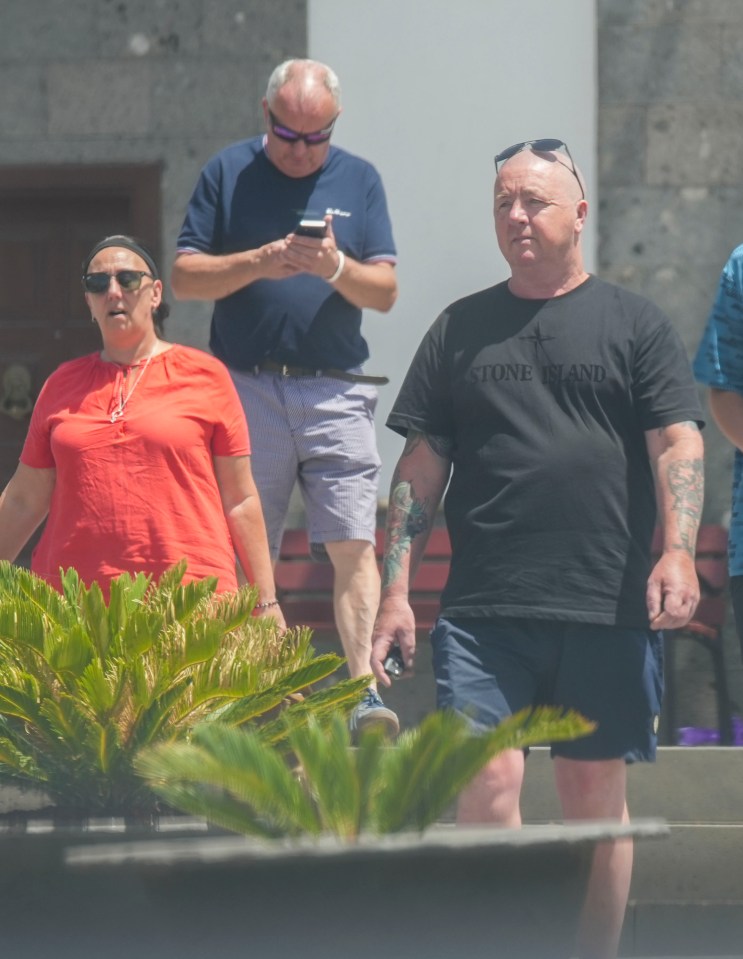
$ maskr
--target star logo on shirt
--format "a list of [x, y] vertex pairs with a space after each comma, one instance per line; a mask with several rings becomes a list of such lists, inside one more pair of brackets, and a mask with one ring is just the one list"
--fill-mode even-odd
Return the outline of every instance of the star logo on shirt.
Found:
[[538, 350], [548, 341], [555, 339], [555, 337], [547, 335], [543, 335], [537, 323], [534, 333], [518, 337], [519, 339], [533, 342], [535, 354], [535, 360], [538, 356]]

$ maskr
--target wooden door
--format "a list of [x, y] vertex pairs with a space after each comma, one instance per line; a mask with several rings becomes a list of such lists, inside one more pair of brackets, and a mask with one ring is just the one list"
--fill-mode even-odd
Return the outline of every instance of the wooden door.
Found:
[[[0, 169], [0, 488], [4, 487], [16, 467], [35, 399], [45, 379], [62, 361], [100, 349], [100, 336], [86, 307], [80, 282], [83, 258], [98, 239], [113, 233], [129, 233], [142, 238], [159, 257], [159, 168], [141, 167]], [[30, 544], [18, 561], [28, 563]]]

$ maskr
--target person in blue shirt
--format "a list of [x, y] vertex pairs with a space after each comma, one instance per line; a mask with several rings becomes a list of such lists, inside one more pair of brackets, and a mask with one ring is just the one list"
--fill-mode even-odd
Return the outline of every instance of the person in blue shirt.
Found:
[[[176, 298], [214, 301], [210, 348], [229, 367], [250, 423], [255, 479], [261, 495], [272, 556], [277, 557], [293, 489], [298, 482], [304, 503], [313, 555], [333, 563], [335, 620], [352, 677], [370, 673], [371, 632], [379, 599], [380, 582], [375, 553], [378, 474], [380, 470], [374, 427], [376, 385], [387, 380], [361, 372], [370, 352], [361, 333], [362, 308], [389, 312], [397, 297], [396, 252], [382, 181], [372, 164], [330, 143], [341, 109], [339, 79], [328, 66], [311, 60], [288, 60], [273, 70], [263, 102], [266, 133], [228, 146], [208, 161], [195, 187], [178, 241], [171, 285]], [[397, 733], [399, 722], [371, 686], [351, 721], [354, 726], [377, 721]], [[322, 236], [302, 235], [301, 220], [318, 220]]]
[[731, 518], [729, 534], [729, 566], [731, 595], [741, 650], [743, 655], [743, 312], [743, 244], [733, 250], [722, 271], [708, 321], [693, 364], [694, 373], [698, 381], [710, 387], [709, 404], [712, 415], [720, 430], [735, 447]]

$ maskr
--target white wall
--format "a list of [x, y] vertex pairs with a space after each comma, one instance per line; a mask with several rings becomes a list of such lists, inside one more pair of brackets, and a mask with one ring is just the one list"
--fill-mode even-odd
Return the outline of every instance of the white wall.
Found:
[[[366, 311], [363, 328], [372, 353], [365, 370], [390, 375], [391, 384], [381, 388], [376, 428], [384, 467], [379, 496], [386, 499], [391, 475], [403, 442], [383, 425], [412, 356], [425, 331], [447, 302], [506, 278], [507, 271], [496, 244], [492, 222], [493, 155], [516, 141], [545, 136], [563, 138], [586, 177], [589, 199], [595, 195], [596, 91], [596, 24], [593, 0], [309, 0], [309, 56], [331, 64], [340, 77], [344, 111], [336, 126], [335, 142], [375, 163], [385, 183], [398, 251], [399, 300], [389, 315]], [[587, 268], [593, 270], [597, 205], [585, 236]]]

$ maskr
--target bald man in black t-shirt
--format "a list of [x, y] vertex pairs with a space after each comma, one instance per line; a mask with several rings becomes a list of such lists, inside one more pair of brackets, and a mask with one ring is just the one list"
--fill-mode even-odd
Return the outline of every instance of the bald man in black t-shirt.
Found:
[[[375, 627], [372, 665], [380, 682], [390, 684], [382, 665], [392, 645], [398, 642], [407, 668], [413, 665], [416, 631], [407, 591], [446, 488], [445, 513], [452, 544], [451, 568], [432, 642], [438, 706], [463, 712], [477, 729], [491, 727], [522, 708], [545, 704], [575, 709], [597, 723], [596, 731], [583, 739], [553, 745], [556, 783], [566, 820], [626, 819], [626, 762], [654, 760], [662, 690], [662, 630], [681, 627], [691, 618], [699, 597], [693, 554], [703, 498], [702, 416], [685, 352], [668, 319], [649, 302], [586, 273], [580, 244], [588, 209], [581, 177], [561, 140], [543, 140], [513, 145], [496, 158], [495, 225], [499, 246], [512, 271], [508, 281], [451, 304], [433, 324], [420, 346], [387, 423], [407, 439], [392, 481], [380, 610]], [[601, 844], [596, 851], [576, 948], [582, 958], [616, 957], [631, 875], [632, 845], [626, 840]], [[494, 758], [459, 796], [458, 822], [519, 826], [524, 754], [514, 749]], [[656, 520], [663, 528], [663, 556], [651, 567], [650, 544]]]

